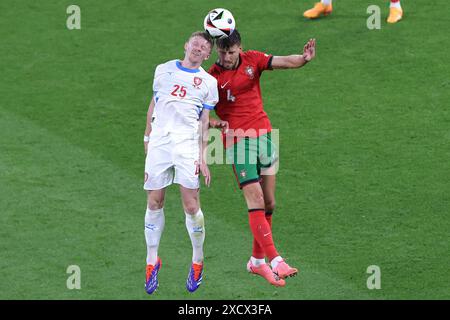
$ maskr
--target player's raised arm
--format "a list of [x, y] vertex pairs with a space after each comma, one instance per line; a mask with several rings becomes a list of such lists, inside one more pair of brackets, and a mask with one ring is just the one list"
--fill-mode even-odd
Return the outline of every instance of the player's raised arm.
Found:
[[147, 114], [146, 127], [144, 134], [144, 149], [146, 155], [147, 153], [147, 152], [149, 137], [150, 134], [152, 129], [151, 125], [154, 109], [155, 106], [154, 97], [152, 97], [151, 102], [150, 102]]
[[288, 69], [299, 68], [303, 66], [310, 61], [315, 57], [315, 47], [316, 43], [315, 39], [310, 39], [305, 45], [303, 49], [303, 54], [299, 55], [279, 56], [274, 56], [272, 60], [272, 64], [271, 65], [273, 69]]

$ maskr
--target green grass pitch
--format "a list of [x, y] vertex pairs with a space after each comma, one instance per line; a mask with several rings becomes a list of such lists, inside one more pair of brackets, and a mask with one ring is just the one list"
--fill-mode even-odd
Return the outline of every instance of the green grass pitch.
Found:
[[[388, 1], [335, 0], [333, 15], [316, 21], [306, 21], [301, 14], [315, 1], [240, 1], [172, 0], [168, 1], [84, 0], [27, 1], [1, 0], [0, 5], [0, 299], [420, 299], [450, 299], [450, 175], [449, 42], [450, 17], [434, 1], [403, 1], [404, 20], [395, 25], [387, 25]], [[160, 63], [183, 56], [183, 44], [191, 32], [202, 28], [204, 14], [214, 7], [225, 7], [233, 12], [242, 35], [244, 49], [255, 49], [278, 55], [299, 54], [308, 38], [317, 38], [317, 59], [300, 70], [265, 72], [262, 78], [263, 98], [274, 128], [280, 128], [280, 169], [277, 182], [277, 207], [274, 217], [274, 237], [280, 253], [301, 270], [297, 277], [288, 279], [285, 288], [273, 288], [260, 278], [249, 275], [244, 268], [251, 252], [251, 238], [244, 199], [236, 184], [230, 166], [212, 165], [212, 186], [201, 190], [202, 207], [206, 217], [205, 268], [204, 283], [195, 294], [188, 294], [184, 286], [192, 254], [177, 186], [169, 188], [166, 203], [166, 227], [159, 250], [163, 263], [158, 291], [150, 297], [144, 291], [145, 256], [144, 219], [146, 196], [142, 189], [144, 160], [142, 140], [154, 69]], [[81, 7], [81, 30], [66, 29], [67, 7], [73, 3]], [[366, 8], [373, 3], [381, 7], [381, 30], [368, 30]], [[369, 290], [366, 285], [369, 265], [379, 265], [381, 272], [381, 290]], [[69, 290], [66, 286], [70, 264], [81, 268], [81, 290]], [[215, 53], [204, 67], [209, 67], [217, 57]]]

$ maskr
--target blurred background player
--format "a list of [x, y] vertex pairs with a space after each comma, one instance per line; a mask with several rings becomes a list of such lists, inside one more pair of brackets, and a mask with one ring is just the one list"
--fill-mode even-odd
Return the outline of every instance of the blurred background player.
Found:
[[[308, 10], [304, 12], [304, 17], [312, 19], [318, 18], [321, 16], [326, 16], [332, 13], [332, 0], [321, 0], [321, 2], [316, 3], [313, 8]], [[401, 20], [403, 15], [403, 12], [401, 7], [400, 0], [390, 0], [390, 12], [387, 21], [389, 23], [395, 23]]]
[[213, 109], [218, 100], [217, 81], [200, 66], [209, 57], [213, 46], [212, 40], [206, 32], [197, 32], [192, 34], [184, 46], [185, 54], [183, 61], [173, 60], [157, 66], [154, 77], [153, 86], [154, 93], [149, 106], [144, 137], [144, 146], [146, 154], [144, 188], [149, 193], [145, 218], [145, 237], [147, 246], [146, 291], [151, 295], [158, 287], [158, 273], [161, 268], [161, 260], [158, 256], [158, 249], [165, 222], [163, 205], [166, 187], [174, 182], [179, 184], [185, 216], [185, 224], [190, 237], [193, 249], [192, 263], [186, 283], [186, 288], [191, 292], [195, 291], [201, 283], [203, 272], [203, 245], [205, 237], [204, 219], [199, 200], [199, 171], [203, 174], [207, 186], [210, 182], [210, 175], [205, 156], [208, 139], [209, 110]]
[[[290, 267], [278, 253], [272, 237], [272, 216], [275, 206], [275, 166], [277, 161], [274, 144], [271, 139], [271, 126], [269, 118], [264, 111], [260, 87], [260, 77], [263, 71], [275, 69], [289, 69], [301, 67], [315, 57], [315, 40], [310, 40], [304, 47], [302, 55], [274, 56], [257, 51], [242, 51], [240, 32], [236, 30], [228, 37], [217, 40], [218, 61], [210, 68], [209, 73], [216, 78], [219, 86], [219, 101], [216, 107], [216, 113], [220, 119], [228, 122], [230, 129], [224, 140], [227, 156], [233, 163], [233, 169], [247, 204], [249, 222], [253, 238], [253, 244], [252, 255], [247, 264], [247, 270], [254, 274], [260, 275], [273, 285], [278, 286], [284, 286], [286, 277], [296, 275], [298, 269]], [[266, 263], [265, 256], [269, 260], [270, 266]]]

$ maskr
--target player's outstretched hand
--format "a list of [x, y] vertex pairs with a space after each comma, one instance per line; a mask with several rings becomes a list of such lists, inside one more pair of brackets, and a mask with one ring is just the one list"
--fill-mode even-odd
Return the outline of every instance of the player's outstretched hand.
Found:
[[315, 56], [315, 52], [316, 40], [314, 39], [310, 39], [305, 45], [303, 51], [303, 55], [304, 59], [308, 62], [312, 60]]
[[199, 170], [204, 177], [205, 179], [205, 185], [209, 187], [210, 186], [211, 178], [210, 172], [207, 164], [205, 163], [203, 163], [199, 165]]

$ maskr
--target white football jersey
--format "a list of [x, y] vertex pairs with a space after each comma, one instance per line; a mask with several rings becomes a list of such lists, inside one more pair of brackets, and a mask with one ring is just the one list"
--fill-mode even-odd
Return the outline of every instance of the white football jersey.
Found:
[[152, 125], [152, 132], [164, 135], [171, 132], [176, 133], [193, 133], [198, 131], [199, 125], [199, 119], [203, 108], [213, 110], [218, 100], [217, 80], [209, 74], [201, 67], [197, 69], [192, 69], [184, 68], [179, 60], [173, 60], [157, 66], [154, 77], [153, 87], [155, 103]]

